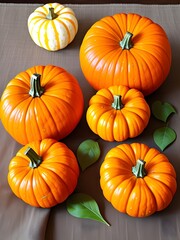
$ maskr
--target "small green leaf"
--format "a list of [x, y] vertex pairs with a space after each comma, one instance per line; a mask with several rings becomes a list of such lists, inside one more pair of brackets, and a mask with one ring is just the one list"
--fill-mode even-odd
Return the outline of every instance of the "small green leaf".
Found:
[[110, 226], [108, 222], [105, 221], [101, 214], [99, 210], [99, 208], [95, 200], [90, 196], [86, 194], [82, 193], [75, 193], [68, 198], [66, 204], [67, 210], [69, 213], [71, 215], [78, 218], [84, 218], [98, 221]]
[[86, 139], [88, 140], [83, 141], [79, 146], [77, 150], [77, 158], [79, 163], [82, 170], [83, 171], [88, 167], [94, 163], [99, 159], [100, 153], [100, 149], [99, 144], [95, 141], [90, 139]]
[[158, 119], [164, 122], [166, 122], [168, 118], [172, 113], [176, 113], [176, 111], [173, 106], [169, 103], [165, 102], [163, 103], [160, 101], [155, 101], [152, 105], [152, 114]]
[[165, 151], [163, 150], [171, 144], [171, 143], [175, 141], [176, 137], [176, 133], [172, 128], [166, 127], [161, 127], [163, 128], [159, 128], [154, 131], [153, 137], [156, 144], [162, 151]]

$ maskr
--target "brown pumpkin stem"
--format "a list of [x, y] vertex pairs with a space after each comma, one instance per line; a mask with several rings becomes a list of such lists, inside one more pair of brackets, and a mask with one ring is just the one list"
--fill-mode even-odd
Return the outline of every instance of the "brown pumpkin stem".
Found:
[[147, 174], [146, 175], [145, 164], [146, 162], [144, 160], [138, 159], [135, 166], [133, 168], [132, 166], [132, 171], [134, 175], [138, 178], [142, 178], [146, 176]]
[[123, 50], [126, 49], [128, 50], [133, 47], [132, 40], [132, 38], [133, 34], [129, 32], [126, 32], [126, 33], [122, 41], [120, 41], [120, 45]]
[[28, 165], [32, 168], [36, 168], [41, 164], [42, 160], [41, 156], [38, 155], [32, 148], [28, 147], [25, 152], [24, 154], [30, 159], [30, 164]]
[[46, 19], [51, 20], [52, 20], [58, 17], [58, 16], [59, 15], [54, 12], [54, 8], [49, 8], [49, 11], [47, 15], [46, 14]]
[[119, 95], [114, 95], [114, 101], [111, 106], [115, 109], [118, 110], [122, 109], [124, 106], [122, 103], [122, 99], [120, 98], [123, 98]]
[[29, 93], [33, 98], [36, 97], [40, 97], [44, 92], [44, 88], [40, 85], [40, 81], [41, 75], [39, 74], [35, 74], [37, 73], [33, 74], [30, 80], [30, 89]]

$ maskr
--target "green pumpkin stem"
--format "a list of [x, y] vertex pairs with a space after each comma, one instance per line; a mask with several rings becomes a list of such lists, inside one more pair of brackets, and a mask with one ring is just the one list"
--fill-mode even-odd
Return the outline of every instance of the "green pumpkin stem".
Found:
[[114, 101], [111, 106], [115, 109], [118, 110], [122, 109], [124, 105], [122, 104], [122, 100], [120, 95], [114, 95]]
[[128, 50], [133, 47], [132, 40], [132, 38], [133, 34], [129, 32], [126, 32], [126, 33], [122, 41], [120, 41], [120, 45], [123, 50], [126, 49]]
[[32, 75], [30, 81], [30, 89], [29, 93], [33, 98], [35, 97], [39, 97], [44, 93], [44, 89], [40, 84], [40, 80], [41, 76], [40, 74], [36, 74], [36, 73]]
[[58, 16], [59, 15], [54, 12], [54, 8], [49, 8], [49, 11], [47, 15], [46, 14], [46, 19], [51, 20], [52, 20], [58, 17]]
[[36, 168], [41, 164], [42, 160], [41, 156], [38, 155], [32, 148], [28, 147], [25, 152], [24, 154], [30, 159], [30, 164], [28, 165], [32, 168]]
[[145, 164], [146, 162], [144, 160], [138, 159], [135, 166], [133, 167], [132, 168], [132, 173], [138, 178], [142, 178], [146, 176], [147, 174], [145, 168]]

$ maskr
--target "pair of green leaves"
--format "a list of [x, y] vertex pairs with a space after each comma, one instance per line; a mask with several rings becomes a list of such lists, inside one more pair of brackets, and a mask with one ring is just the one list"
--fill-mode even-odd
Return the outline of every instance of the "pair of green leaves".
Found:
[[[163, 151], [171, 144], [175, 141], [176, 137], [176, 132], [171, 128], [166, 125], [167, 126], [164, 126], [155, 130], [153, 134], [154, 141], [159, 148]], [[152, 113], [156, 119], [162, 121], [167, 124], [167, 119], [168, 121], [169, 116], [176, 112], [176, 111], [173, 106], [169, 103], [166, 102], [162, 103], [161, 101], [155, 101], [152, 105]]]
[[[66, 203], [67, 210], [69, 213], [71, 215], [78, 218], [84, 218], [98, 221], [107, 225], [110, 226], [108, 222], [105, 221], [100, 212], [97, 202], [90, 196], [86, 194], [82, 193], [76, 193], [71, 195], [68, 199]], [[100, 156], [100, 148], [98, 142], [95, 141], [90, 139], [87, 139], [80, 144], [77, 150], [77, 158], [82, 171], [84, 171], [98, 160]]]

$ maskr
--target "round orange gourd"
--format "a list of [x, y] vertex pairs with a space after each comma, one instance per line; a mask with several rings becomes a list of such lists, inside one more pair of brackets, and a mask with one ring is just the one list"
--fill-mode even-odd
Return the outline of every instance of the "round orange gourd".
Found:
[[114, 208], [123, 213], [125, 213], [133, 217], [146, 217], [156, 212], [165, 209], [171, 202], [176, 191], [177, 186], [176, 177], [176, 173], [174, 168], [166, 156], [154, 148], [150, 148], [146, 145], [141, 143], [133, 143], [131, 144], [123, 144], [115, 147], [110, 150], [105, 157], [100, 169], [100, 184], [105, 198], [112, 204]]
[[49, 51], [56, 51], [64, 48], [72, 42], [76, 35], [78, 30], [78, 22], [72, 9], [64, 6], [58, 3], [48, 3], [44, 5], [39, 7], [35, 11], [31, 13], [28, 19], [28, 29], [31, 37], [34, 42], [39, 46]]
[[76, 186], [79, 175], [79, 168], [77, 160], [75, 156], [71, 150], [64, 144], [53, 139], [45, 139], [41, 141], [35, 141], [28, 144], [24, 146], [19, 150], [14, 158], [10, 162], [9, 167], [8, 178], [8, 182], [14, 194], [28, 204], [35, 207], [49, 208], [54, 206], [65, 201], [69, 195], [73, 192]]
[[128, 87], [121, 85], [117, 86], [113, 86], [99, 90], [90, 100], [86, 115], [87, 122], [91, 130], [98, 135], [103, 139], [109, 141], [123, 141], [129, 138], [133, 138], [141, 134], [146, 127], [149, 121], [150, 115], [150, 110], [149, 106], [144, 98], [143, 94], [139, 91], [135, 89], [129, 89]]
[[126, 13], [119, 13], [112, 16], [107, 16], [94, 23], [87, 32], [80, 47], [80, 64], [84, 75], [87, 80], [94, 89], [98, 90], [102, 88], [106, 88], [112, 85], [125, 85], [131, 88], [135, 88], [143, 92], [144, 96], [150, 94], [160, 87], [165, 80], [170, 70], [171, 62], [171, 48], [166, 34], [162, 27], [148, 18], [134, 13], [124, 14]]
[[47, 138], [52, 138], [59, 140], [65, 137], [72, 132], [79, 122], [83, 113], [84, 101], [82, 92], [78, 82], [75, 77], [62, 68], [56, 66], [49, 65], [45, 66], [35, 66], [26, 70], [26, 71], [20, 73], [11, 80], [7, 85], [1, 97], [0, 114], [2, 123], [9, 134], [18, 142], [24, 145], [35, 140], [41, 140]]

